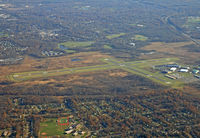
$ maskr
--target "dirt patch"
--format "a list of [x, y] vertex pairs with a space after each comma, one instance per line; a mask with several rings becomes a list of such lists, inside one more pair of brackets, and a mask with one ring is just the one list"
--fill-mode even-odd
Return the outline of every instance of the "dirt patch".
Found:
[[109, 76], [114, 77], [123, 77], [128, 76], [128, 73], [126, 72], [113, 72], [109, 73]]
[[43, 132], [44, 133], [40, 134], [44, 136], [48, 134]]

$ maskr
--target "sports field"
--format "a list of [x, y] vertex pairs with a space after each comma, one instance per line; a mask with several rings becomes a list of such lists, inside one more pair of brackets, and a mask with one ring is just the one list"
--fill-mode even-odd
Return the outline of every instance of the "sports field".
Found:
[[99, 65], [91, 66], [72, 68], [67, 68], [54, 70], [44, 71], [37, 71], [27, 72], [17, 73], [11, 74], [8, 76], [9, 80], [16, 82], [24, 81], [32, 79], [47, 77], [63, 75], [78, 73], [85, 72], [90, 72], [95, 71], [104, 70], [121, 69], [131, 73], [139, 75], [158, 83], [176, 88], [181, 88], [184, 84], [185, 83], [179, 80], [175, 80], [168, 78], [163, 74], [158, 71], [154, 72], [149, 71], [149, 69], [156, 65], [169, 64], [175, 63], [179, 59], [175, 58], [166, 58], [147, 60], [142, 60], [130, 62], [126, 62], [115, 60], [117, 59], [109, 58], [103, 58], [105, 59], [101, 59], [106, 63], [102, 65]]
[[[63, 125], [63, 126], [58, 124], [58, 119], [56, 118], [48, 118], [47, 120], [46, 118], [44, 122], [43, 120], [40, 124], [40, 136], [41, 138], [45, 137], [43, 138], [50, 136], [63, 136], [67, 137], [68, 136], [70, 137], [70, 135], [65, 135], [64, 132], [64, 130], [68, 127], [67, 125]], [[65, 122], [67, 121], [63, 119], [64, 120], [60, 120], [60, 121]]]

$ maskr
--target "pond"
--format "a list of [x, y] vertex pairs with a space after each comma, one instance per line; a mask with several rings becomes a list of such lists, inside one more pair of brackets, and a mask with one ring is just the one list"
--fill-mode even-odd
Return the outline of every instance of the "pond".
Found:
[[82, 59], [71, 59], [72, 62], [79, 61]]
[[63, 50], [68, 50], [68, 48], [66, 46], [62, 45], [60, 45], [59, 48]]

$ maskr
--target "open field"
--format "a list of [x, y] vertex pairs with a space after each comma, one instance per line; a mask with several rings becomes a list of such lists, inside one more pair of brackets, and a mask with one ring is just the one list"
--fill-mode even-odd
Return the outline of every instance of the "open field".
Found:
[[0, 32], [0, 38], [5, 37], [9, 37], [9, 35], [2, 32]]
[[192, 43], [194, 42], [186, 42], [172, 43], [166, 43], [158, 42], [155, 42], [151, 43], [151, 44], [144, 47], [141, 49], [148, 50], [155, 50], [159, 52], [164, 52], [175, 53], [178, 47], [179, 48], [180, 48], [186, 45], [194, 44]]
[[185, 24], [181, 27], [190, 28], [198, 26], [198, 25], [200, 22], [200, 17], [188, 17], [185, 23]]
[[181, 61], [186, 63], [187, 64], [192, 64], [197, 60], [200, 58], [200, 55], [198, 51], [190, 51], [190, 49], [185, 47], [186, 46], [192, 45], [195, 43], [190, 41], [188, 42], [184, 42], [170, 43], [154, 42], [149, 45], [146, 46], [140, 49], [145, 50], [155, 51], [156, 52], [150, 55], [142, 55], [141, 57], [144, 59], [154, 58], [165, 57], [171, 55], [173, 57], [177, 57], [182, 59]]
[[188, 24], [199, 23], [200, 23], [200, 17], [188, 17], [187, 22]]
[[112, 47], [108, 45], [104, 45], [104, 47], [103, 45], [104, 49], [112, 49]]
[[142, 35], [136, 35], [132, 38], [135, 40], [141, 41], [145, 41], [149, 39], [148, 38]]
[[120, 33], [118, 34], [114, 34], [106, 36], [107, 39], [111, 39], [116, 38], [127, 34], [125, 33]]
[[96, 42], [93, 41], [81, 42], [67, 41], [69, 42], [60, 43], [57, 45], [61, 46], [61, 45], [66, 47], [69, 48], [83, 47], [86, 47], [91, 45]]
[[101, 60], [105, 61], [106, 64], [101, 65], [89, 66], [73, 68], [67, 68], [54, 70], [44, 71], [36, 71], [30, 72], [14, 73], [9, 75], [8, 78], [12, 81], [18, 82], [33, 79], [45, 77], [57, 76], [62, 75], [79, 73], [86, 72], [96, 71], [100, 70], [104, 70], [121, 69], [131, 73], [139, 75], [149, 79], [153, 81], [164, 85], [169, 86], [176, 88], [181, 88], [184, 84], [184, 82], [179, 80], [173, 80], [166, 77], [161, 73], [159, 71], [153, 72], [147, 70], [146, 68], [151, 68], [156, 65], [169, 64], [175, 63], [179, 59], [175, 58], [166, 58], [147, 60], [136, 61], [130, 62], [126, 62], [118, 61], [114, 59], [110, 58], [104, 58]]
[[77, 51], [73, 50], [64, 50], [65, 52], [69, 54], [70, 53], [75, 53]]

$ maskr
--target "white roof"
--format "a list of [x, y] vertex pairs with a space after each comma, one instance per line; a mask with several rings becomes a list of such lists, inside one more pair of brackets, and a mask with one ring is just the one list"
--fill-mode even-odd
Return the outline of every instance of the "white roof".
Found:
[[181, 72], [188, 72], [188, 69], [180, 69]]
[[169, 70], [175, 71], [177, 68], [176, 67], [173, 67]]

